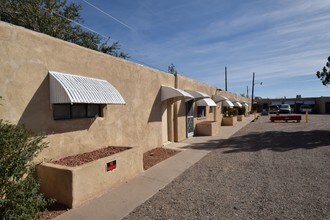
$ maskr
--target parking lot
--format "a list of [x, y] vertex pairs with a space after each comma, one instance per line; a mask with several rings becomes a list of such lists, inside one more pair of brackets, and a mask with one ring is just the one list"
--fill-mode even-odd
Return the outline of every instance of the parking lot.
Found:
[[283, 122], [270, 123], [269, 116], [262, 116], [239, 131], [228, 140], [213, 140], [205, 144], [212, 146], [208, 149], [214, 149], [201, 160], [178, 177], [162, 190], [132, 212], [126, 219], [330, 219], [330, 126], [330, 115], [310, 115], [308, 124], [304, 119], [299, 123]]

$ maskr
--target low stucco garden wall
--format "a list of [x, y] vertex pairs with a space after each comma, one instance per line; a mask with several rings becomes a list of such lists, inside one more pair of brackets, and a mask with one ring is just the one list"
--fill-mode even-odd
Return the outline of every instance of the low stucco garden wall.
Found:
[[[59, 202], [71, 208], [74, 208], [93, 198], [97, 197], [114, 186], [114, 185], [128, 180], [143, 172], [143, 154], [140, 148], [132, 148], [122, 152], [75, 167], [70, 167], [49, 163], [40, 164], [37, 170], [37, 175], [41, 183], [41, 192], [47, 197], [54, 198]], [[111, 171], [106, 171], [106, 163], [116, 160], [116, 168]]]
[[220, 122], [212, 121], [203, 121], [205, 122], [198, 123], [196, 126], [197, 130], [196, 133], [197, 135], [206, 136], [212, 136], [216, 135], [220, 133], [221, 125], [221, 123]]

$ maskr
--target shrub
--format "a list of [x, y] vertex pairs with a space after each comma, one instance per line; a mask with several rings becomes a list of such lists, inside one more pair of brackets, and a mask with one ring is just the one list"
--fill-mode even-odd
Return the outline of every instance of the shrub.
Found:
[[239, 107], [237, 108], [238, 112], [238, 115], [245, 115], [246, 111], [245, 107]]
[[236, 108], [229, 108], [228, 111], [228, 116], [237, 116], [238, 112]]
[[0, 120], [0, 183], [0, 219], [35, 219], [37, 216], [39, 211], [47, 205], [47, 202], [43, 196], [39, 191], [39, 183], [34, 177], [36, 163], [32, 162], [35, 157], [46, 145], [43, 141], [44, 137], [38, 136], [34, 136], [21, 125], [13, 125], [7, 122]]

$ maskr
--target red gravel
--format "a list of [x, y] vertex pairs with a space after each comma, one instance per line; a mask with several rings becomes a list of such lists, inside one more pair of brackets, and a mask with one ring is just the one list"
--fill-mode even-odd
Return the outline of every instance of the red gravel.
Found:
[[[131, 149], [127, 147], [109, 147], [90, 152], [73, 156], [66, 157], [56, 161], [52, 161], [52, 163], [58, 164], [66, 166], [70, 166], [72, 167], [81, 165], [113, 154], [129, 149]], [[180, 152], [181, 151], [177, 151], [163, 148], [156, 148], [145, 153], [144, 152], [143, 159], [144, 169], [146, 170], [164, 160]], [[68, 210], [67, 207], [58, 203], [56, 203], [48, 207], [48, 211], [42, 212], [38, 220], [47, 220], [52, 219], [62, 214]]]
[[121, 152], [130, 149], [129, 147], [116, 147], [111, 146], [104, 148], [90, 152], [85, 153], [72, 156], [65, 157], [55, 161], [52, 161], [52, 163], [61, 165], [65, 166], [76, 167], [74, 166], [79, 166], [86, 163], [102, 158]]
[[171, 157], [180, 152], [180, 151], [173, 150], [169, 149], [161, 148], [156, 148], [144, 153], [143, 158], [143, 162], [144, 170], [146, 170], [160, 162], [170, 157]]

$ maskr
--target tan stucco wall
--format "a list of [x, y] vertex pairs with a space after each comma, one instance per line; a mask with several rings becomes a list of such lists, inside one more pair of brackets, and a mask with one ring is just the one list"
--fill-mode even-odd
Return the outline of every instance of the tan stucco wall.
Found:
[[[94, 51], [35, 32], [23, 28], [0, 22], [0, 74], [1, 80], [0, 95], [5, 99], [0, 107], [0, 117], [13, 123], [20, 123], [38, 134], [47, 134], [46, 140], [50, 146], [42, 152], [40, 156], [46, 159], [54, 159], [90, 151], [108, 146], [138, 146], [144, 152], [156, 147], [162, 146], [163, 142], [162, 133], [164, 129], [162, 122], [163, 104], [160, 99], [160, 85], [175, 87], [175, 79], [173, 75], [156, 70]], [[54, 120], [49, 99], [49, 81], [48, 74], [49, 70], [103, 79], [111, 83], [121, 94], [126, 101], [126, 105], [106, 105], [104, 117], [92, 119]], [[168, 100], [167, 110], [170, 114], [167, 120], [171, 120], [168, 138], [172, 141], [181, 141], [186, 139], [185, 103], [183, 99]], [[194, 90], [203, 92], [211, 96], [217, 92], [215, 87], [178, 75], [178, 88], [186, 90]], [[220, 110], [218, 108], [210, 114], [208, 106], [206, 118], [196, 120], [197, 108], [194, 104], [195, 124], [204, 121], [212, 121], [216, 118], [221, 120]], [[228, 96], [237, 96], [228, 92]]]
[[[22, 123], [35, 132], [48, 135], [46, 141], [49, 142], [49, 147], [43, 151], [42, 156], [49, 158], [55, 158], [89, 151], [110, 145], [119, 146], [141, 146], [145, 151], [162, 145], [162, 135], [160, 89], [161, 85], [174, 86], [174, 76], [121, 59], [100, 53], [38, 33], [19, 27], [0, 22], [0, 53], [1, 81], [0, 93], [4, 100], [0, 109], [0, 117], [15, 123]], [[121, 94], [126, 101], [126, 105], [107, 105], [106, 110], [105, 118], [90, 119], [53, 120], [49, 99], [49, 83], [48, 74], [49, 70], [80, 75], [97, 78], [104, 79], [111, 83]]]

